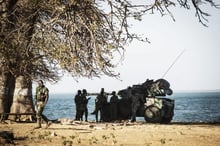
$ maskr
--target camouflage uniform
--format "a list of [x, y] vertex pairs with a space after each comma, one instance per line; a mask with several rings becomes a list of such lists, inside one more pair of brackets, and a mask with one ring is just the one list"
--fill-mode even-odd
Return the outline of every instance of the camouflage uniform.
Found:
[[48, 88], [47, 88], [44, 86], [42, 81], [39, 81], [41, 85], [39, 85], [36, 89], [35, 101], [36, 109], [37, 126], [37, 127], [34, 128], [41, 128], [41, 120], [44, 120], [46, 123], [46, 129], [49, 125], [48, 121], [49, 123], [49, 121], [45, 115], [43, 115], [43, 111], [46, 104], [48, 100], [49, 96], [49, 92]]

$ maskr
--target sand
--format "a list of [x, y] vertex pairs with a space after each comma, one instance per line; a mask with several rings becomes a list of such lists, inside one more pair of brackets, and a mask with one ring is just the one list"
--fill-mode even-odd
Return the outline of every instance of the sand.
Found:
[[112, 145], [121, 146], [220, 146], [220, 124], [203, 124], [199, 123], [195, 124], [185, 124], [181, 123], [165, 124], [153, 124], [142, 122], [131, 123], [127, 122], [113, 123], [106, 123], [84, 122], [74, 122], [70, 124], [64, 125], [60, 123], [54, 123], [47, 129], [42, 128], [40, 129], [34, 129], [37, 123], [24, 123], [6, 122], [0, 124], [0, 131], [10, 131], [14, 133], [14, 137], [13, 144], [9, 144], [7, 145], [38, 146], [78, 146], [114, 146]]

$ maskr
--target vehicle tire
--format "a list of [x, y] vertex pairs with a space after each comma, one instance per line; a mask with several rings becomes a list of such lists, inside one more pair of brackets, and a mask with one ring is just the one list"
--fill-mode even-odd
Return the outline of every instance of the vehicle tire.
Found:
[[172, 89], [168, 88], [170, 89], [166, 90], [166, 95], [172, 95], [173, 93]]
[[152, 106], [147, 107], [145, 110], [144, 119], [145, 117], [146, 122], [155, 123], [160, 123], [162, 118], [161, 115], [161, 110], [157, 107], [152, 105]]
[[172, 119], [173, 118], [163, 118], [161, 121], [161, 123], [166, 124], [170, 123]]

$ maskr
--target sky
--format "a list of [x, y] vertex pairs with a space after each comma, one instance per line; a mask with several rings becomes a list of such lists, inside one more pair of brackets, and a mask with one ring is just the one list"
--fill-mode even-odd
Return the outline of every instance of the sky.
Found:
[[[212, 15], [208, 19], [207, 23], [208, 27], [204, 27], [195, 16], [195, 12], [192, 10], [188, 10], [176, 8], [172, 11], [176, 21], [174, 22], [171, 17], [167, 15], [162, 17], [158, 14], [151, 15], [151, 14], [145, 16], [142, 21], [135, 21], [132, 25], [132, 31], [147, 36], [151, 43], [145, 43], [137, 41], [134, 41], [126, 47], [125, 56], [124, 60], [114, 70], [120, 73], [120, 79], [111, 78], [103, 75], [101, 78], [92, 78], [94, 79], [80, 78], [77, 83], [70, 75], [65, 75], [62, 80], [55, 84], [47, 83], [46, 84], [50, 91], [50, 93], [74, 93], [79, 89], [87, 89], [88, 92], [99, 92], [102, 87], [105, 88], [106, 92], [118, 91], [134, 84], [139, 84], [145, 82], [147, 78], [156, 80], [163, 77], [169, 81], [174, 92], [181, 91], [195, 91], [220, 90], [220, 9], [206, 8], [207, 12]], [[182, 52], [184, 53], [176, 60], [176, 59]], [[35, 82], [34, 87], [37, 86]]]

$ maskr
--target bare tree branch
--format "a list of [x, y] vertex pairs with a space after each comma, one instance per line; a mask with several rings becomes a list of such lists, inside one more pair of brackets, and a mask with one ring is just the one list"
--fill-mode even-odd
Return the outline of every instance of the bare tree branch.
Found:
[[124, 56], [125, 45], [136, 39], [140, 41], [149, 42], [147, 37], [146, 40], [138, 34], [131, 32], [131, 28], [130, 19], [141, 21], [143, 15], [152, 14], [158, 12], [161, 16], [168, 15], [175, 21], [171, 8], [178, 5], [182, 8], [195, 10], [195, 15], [203, 26], [207, 26], [208, 18], [211, 15], [203, 9], [202, 5], [209, 5], [215, 8], [220, 8], [213, 0], [159, 0], [138, 2], [129, 0], [47, 0], [36, 0], [32, 1], [28, 0], [0, 0], [0, 63], [2, 67], [1, 72], [8, 71], [15, 76], [22, 74], [30, 78], [44, 78], [50, 80], [58, 80], [60, 76], [67, 72], [77, 79], [80, 77], [99, 77], [104, 74], [111, 77], [118, 77], [119, 74], [113, 71], [117, 64], [112, 62], [115, 60], [115, 53], [119, 54], [118, 62], [122, 60]]

